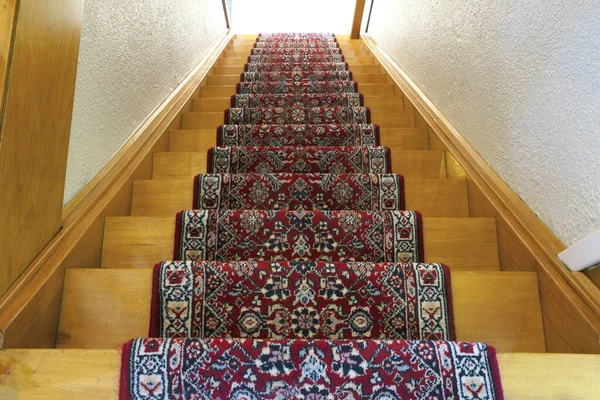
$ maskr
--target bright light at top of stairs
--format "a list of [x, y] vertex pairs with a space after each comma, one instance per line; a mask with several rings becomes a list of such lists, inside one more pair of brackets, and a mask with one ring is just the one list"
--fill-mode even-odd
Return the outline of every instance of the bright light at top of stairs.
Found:
[[277, 0], [233, 0], [231, 12], [232, 16], [232, 28], [237, 33], [278, 32], [332, 32], [340, 34], [349, 34], [351, 27], [355, 4], [355, 0], [304, 0], [300, 2], [292, 2]]

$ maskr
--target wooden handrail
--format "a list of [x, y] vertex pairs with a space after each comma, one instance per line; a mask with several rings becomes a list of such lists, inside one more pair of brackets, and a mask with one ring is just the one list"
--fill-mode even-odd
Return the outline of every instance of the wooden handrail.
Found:
[[350, 39], [360, 39], [360, 30], [364, 12], [365, 5], [366, 1], [364, 0], [357, 0], [356, 3], [353, 20], [351, 32]]

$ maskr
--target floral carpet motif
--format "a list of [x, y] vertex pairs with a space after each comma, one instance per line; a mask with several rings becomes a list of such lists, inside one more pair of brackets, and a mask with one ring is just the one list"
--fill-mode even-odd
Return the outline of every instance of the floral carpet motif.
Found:
[[237, 108], [307, 108], [318, 107], [322, 108], [345, 107], [363, 107], [363, 96], [358, 93], [326, 94], [318, 93], [320, 94], [303, 94], [299, 95], [285, 94], [237, 94], [232, 96], [231, 106]]
[[482, 343], [390, 340], [327, 340], [285, 339], [273, 340], [251, 339], [174, 339], [136, 339], [124, 345], [121, 378], [121, 399], [270, 399], [373, 399], [388, 400], [444, 399], [467, 400], [475, 399], [498, 400], [503, 399], [495, 348]]
[[272, 55], [251, 55], [247, 58], [249, 63], [270, 63], [293, 62], [300, 62], [304, 63], [309, 62], [317, 62], [321, 63], [328, 62], [344, 62], [344, 56], [340, 54], [316, 53], [308, 52], [304, 53], [298, 52], [293, 53], [280, 53]]
[[282, 147], [214, 147], [208, 150], [208, 159], [207, 172], [212, 173], [391, 173], [391, 166], [389, 149], [385, 147], [320, 147], [316, 146], [300, 147], [284, 146]]
[[312, 93], [331, 94], [358, 93], [358, 85], [353, 81], [326, 81], [322, 82], [306, 80], [306, 81], [267, 82], [262, 81], [254, 82], [240, 82], [237, 86], [237, 94], [244, 94], [307, 94]]
[[294, 124], [292, 125], [223, 125], [218, 128], [217, 135], [217, 146], [260, 146], [271, 147], [294, 146], [319, 146], [323, 147], [334, 146], [378, 146], [380, 142], [379, 137], [379, 129], [377, 125], [369, 124], [338, 124], [320, 125]]
[[364, 210], [369, 211], [400, 210], [404, 209], [403, 177], [395, 174], [257, 174], [202, 174], [195, 177], [194, 204], [195, 209], [268, 210]]
[[272, 124], [276, 125], [293, 124], [370, 124], [370, 110], [366, 107], [346, 107], [324, 108], [314, 107], [312, 108], [230, 108], [225, 111], [225, 124], [236, 125], [243, 125]]
[[341, 50], [336, 47], [323, 47], [315, 48], [293, 47], [276, 48], [270, 47], [256, 47], [252, 49], [250, 54], [254, 56], [277, 56], [292, 55], [296, 56], [307, 55], [328, 55], [341, 54]]
[[331, 62], [329, 63], [259, 63], [245, 64], [244, 69], [245, 72], [273, 72], [296, 71], [310, 72], [311, 71], [323, 71], [342, 72], [348, 70], [348, 63], [335, 63]]
[[241, 74], [241, 82], [268, 81], [285, 81], [289, 80], [296, 81], [308, 80], [311, 79], [317, 81], [352, 81], [352, 73], [348, 71], [335, 72], [327, 71], [289, 71], [277, 72], [271, 71], [273, 72], [245, 72]]
[[154, 286], [151, 319], [150, 337], [251, 338], [301, 338], [354, 339], [359, 338], [425, 340], [449, 340], [454, 339], [448, 269], [440, 264], [279, 262], [195, 262], [174, 261], [158, 263], [154, 270]]
[[293, 40], [311, 39], [320, 40], [331, 40], [336, 41], [335, 35], [331, 33], [259, 33], [256, 41], [273, 40], [282, 40], [280, 39]]
[[254, 48], [288, 49], [289, 48], [312, 49], [318, 50], [324, 48], [339, 48], [337, 41], [318, 39], [290, 40], [282, 40], [258, 41], [254, 43]]
[[174, 259], [188, 261], [359, 261], [385, 262], [424, 262], [421, 215], [415, 211], [327, 211], [211, 210], [184, 210], [176, 216]]

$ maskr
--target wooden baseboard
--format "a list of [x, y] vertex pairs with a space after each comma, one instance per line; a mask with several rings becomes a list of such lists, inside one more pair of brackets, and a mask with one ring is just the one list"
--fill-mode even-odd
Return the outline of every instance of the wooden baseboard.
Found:
[[129, 215], [131, 200], [132, 184], [134, 179], [151, 179], [153, 152], [168, 151], [168, 131], [181, 128], [181, 113], [191, 111], [191, 99], [198, 94], [198, 89], [233, 36], [228, 28], [199, 63], [172, 93], [133, 134], [131, 138], [106, 166], [64, 210], [62, 229], [42, 251], [13, 285], [0, 299], [0, 338], [4, 338], [1, 348], [35, 348], [54, 347], [62, 292], [64, 272], [66, 268], [99, 267], [101, 251], [104, 220], [107, 216]]
[[496, 218], [502, 269], [537, 271], [540, 285], [540, 297], [544, 319], [546, 340], [548, 351], [557, 352], [600, 353], [600, 290], [585, 274], [570, 272], [555, 255], [566, 247], [489, 166], [477, 152], [408, 76], [376, 43], [367, 33], [361, 36], [365, 43], [405, 96], [413, 105], [415, 110], [427, 125], [431, 142], [435, 142], [437, 148], [443, 147], [449, 151], [463, 168], [468, 177], [470, 212], [473, 217], [492, 216]]

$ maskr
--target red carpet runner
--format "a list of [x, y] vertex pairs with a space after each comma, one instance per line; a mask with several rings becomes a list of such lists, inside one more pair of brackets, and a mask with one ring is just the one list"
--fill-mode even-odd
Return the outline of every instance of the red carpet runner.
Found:
[[403, 176], [392, 174], [202, 174], [195, 178], [194, 203], [195, 209], [213, 209], [250, 210], [254, 209], [275, 210], [362, 210], [369, 211], [404, 210]]
[[449, 270], [438, 264], [283, 262], [179, 262], [162, 262], [155, 267], [152, 317], [150, 337], [187, 337], [210, 338], [228, 337], [263, 338], [311, 338], [352, 339], [356, 338], [453, 340], [449, 279]]
[[503, 399], [495, 350], [482, 343], [390, 340], [320, 340], [200, 339], [136, 339], [124, 346], [122, 373], [122, 399], [163, 399], [168, 392], [173, 399], [388, 399]]
[[195, 177], [193, 209], [180, 212], [176, 219], [174, 260], [155, 265], [149, 335], [158, 339], [135, 339], [123, 347], [120, 399], [503, 399], [495, 350], [483, 343], [451, 342], [455, 339], [449, 269], [441, 264], [424, 264], [421, 214], [404, 210], [404, 181], [401, 175], [391, 174], [390, 149], [380, 146], [378, 127], [370, 123], [370, 116], [333, 34], [267, 34], [258, 36], [217, 137], [217, 147], [209, 149], [207, 172]]

